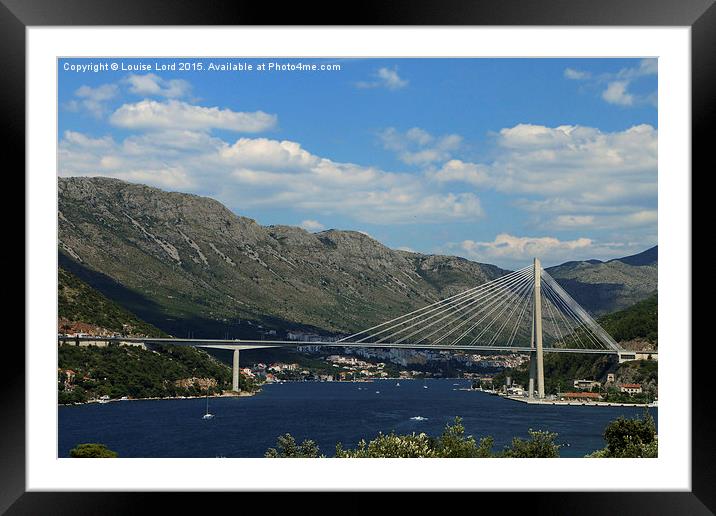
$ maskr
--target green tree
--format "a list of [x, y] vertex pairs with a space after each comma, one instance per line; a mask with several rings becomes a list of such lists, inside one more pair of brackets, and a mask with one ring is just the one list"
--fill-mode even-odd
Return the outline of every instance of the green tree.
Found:
[[480, 440], [479, 445], [473, 437], [464, 435], [465, 430], [460, 417], [456, 417], [453, 425], [447, 425], [437, 442], [436, 447], [437, 456], [446, 458], [455, 457], [484, 458], [492, 456], [492, 447], [495, 440], [491, 437], [486, 437]]
[[266, 458], [316, 458], [321, 457], [318, 445], [313, 440], [304, 440], [299, 446], [292, 435], [287, 432], [284, 436], [278, 436], [276, 448], [269, 448], [265, 454]]
[[96, 443], [83, 443], [76, 446], [76, 447], [70, 450], [70, 457], [77, 458], [115, 458], [118, 456], [117, 452], [108, 449], [104, 444]]
[[437, 438], [433, 438], [424, 433], [404, 435], [399, 435], [392, 433], [386, 435], [380, 434], [374, 439], [368, 442], [361, 440], [355, 449], [344, 449], [340, 443], [336, 446], [336, 457], [349, 458], [474, 458], [492, 457], [492, 447], [495, 441], [490, 437], [485, 437], [478, 442], [471, 436], [465, 436], [465, 431], [461, 418], [456, 417], [452, 425], [448, 424], [441, 435]]
[[344, 450], [339, 442], [336, 447], [336, 457], [343, 458], [424, 458], [437, 457], [437, 455], [430, 437], [424, 433], [417, 434], [413, 433], [409, 435], [396, 435], [394, 432], [387, 435], [381, 433], [374, 439], [368, 442], [361, 440], [356, 449], [350, 449]]
[[560, 446], [554, 442], [559, 434], [546, 431], [536, 431], [531, 429], [528, 432], [531, 438], [527, 440], [519, 438], [513, 438], [511, 446], [505, 449], [502, 456], [512, 458], [555, 458], [559, 457], [559, 450]]
[[658, 443], [655, 423], [647, 408], [642, 418], [630, 419], [622, 416], [608, 424], [604, 432], [604, 438], [607, 444], [605, 448], [586, 456], [593, 458], [656, 458], [658, 454]]

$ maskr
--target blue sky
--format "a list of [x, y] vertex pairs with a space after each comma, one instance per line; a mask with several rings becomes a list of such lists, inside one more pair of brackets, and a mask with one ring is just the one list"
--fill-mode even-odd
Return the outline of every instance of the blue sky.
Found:
[[[389, 246], [427, 253], [453, 254], [510, 268], [524, 265], [536, 254], [548, 265], [574, 259], [607, 259], [631, 254], [657, 244], [657, 157], [656, 60], [626, 59], [201, 59], [75, 59], [58, 61], [59, 175], [109, 176], [166, 189], [215, 197], [239, 215], [255, 218], [259, 223], [296, 225], [312, 231], [336, 228], [362, 231]], [[210, 64], [251, 64], [253, 70], [210, 70]], [[275, 69], [300, 63], [318, 70]], [[322, 64], [339, 69], [320, 70]]]

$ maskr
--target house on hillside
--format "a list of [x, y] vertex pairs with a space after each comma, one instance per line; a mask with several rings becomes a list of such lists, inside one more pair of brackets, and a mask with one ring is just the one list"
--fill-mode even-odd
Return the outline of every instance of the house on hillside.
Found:
[[638, 394], [643, 392], [641, 384], [624, 384], [620, 385], [620, 392], [625, 393], [634, 394]]
[[573, 383], [574, 388], [577, 389], [585, 390], [600, 389], [601, 387], [601, 383], [597, 381], [592, 380], [580, 379], [575, 379]]

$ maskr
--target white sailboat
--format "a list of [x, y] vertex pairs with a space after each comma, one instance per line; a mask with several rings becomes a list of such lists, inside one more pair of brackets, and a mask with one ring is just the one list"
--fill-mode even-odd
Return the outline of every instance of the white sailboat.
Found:
[[206, 403], [206, 412], [204, 416], [202, 416], [202, 419], [205, 420], [213, 419], [214, 417], [214, 415], [209, 412], [208, 399], [208, 390], [207, 388]]

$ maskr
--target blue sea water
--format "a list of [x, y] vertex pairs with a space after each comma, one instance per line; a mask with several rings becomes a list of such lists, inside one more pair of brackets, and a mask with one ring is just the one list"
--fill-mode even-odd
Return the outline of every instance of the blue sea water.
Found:
[[[361, 438], [369, 439], [381, 432], [411, 433], [422, 432], [437, 436], [457, 416], [461, 417], [467, 433], [479, 438], [489, 435], [495, 438], [495, 450], [501, 449], [515, 437], [528, 437], [528, 429], [548, 430], [559, 434], [557, 442], [564, 445], [559, 452], [562, 457], [580, 457], [604, 446], [602, 434], [608, 422], [620, 416], [639, 417], [644, 408], [621, 407], [528, 405], [480, 392], [460, 390], [469, 387], [469, 380], [435, 379], [426, 381], [411, 380], [378, 380], [371, 383], [325, 382], [297, 382], [265, 385], [260, 393], [251, 397], [209, 399], [210, 412], [216, 416], [210, 420], [201, 419], [207, 407], [205, 399], [165, 400], [141, 400], [59, 407], [58, 457], [66, 457], [75, 444], [100, 441], [123, 457], [262, 457], [268, 448], [274, 446], [279, 435], [290, 433], [298, 440], [311, 439], [317, 442], [322, 453], [332, 457], [337, 441], [345, 447], [354, 447]], [[657, 408], [649, 411], [657, 420]]]

